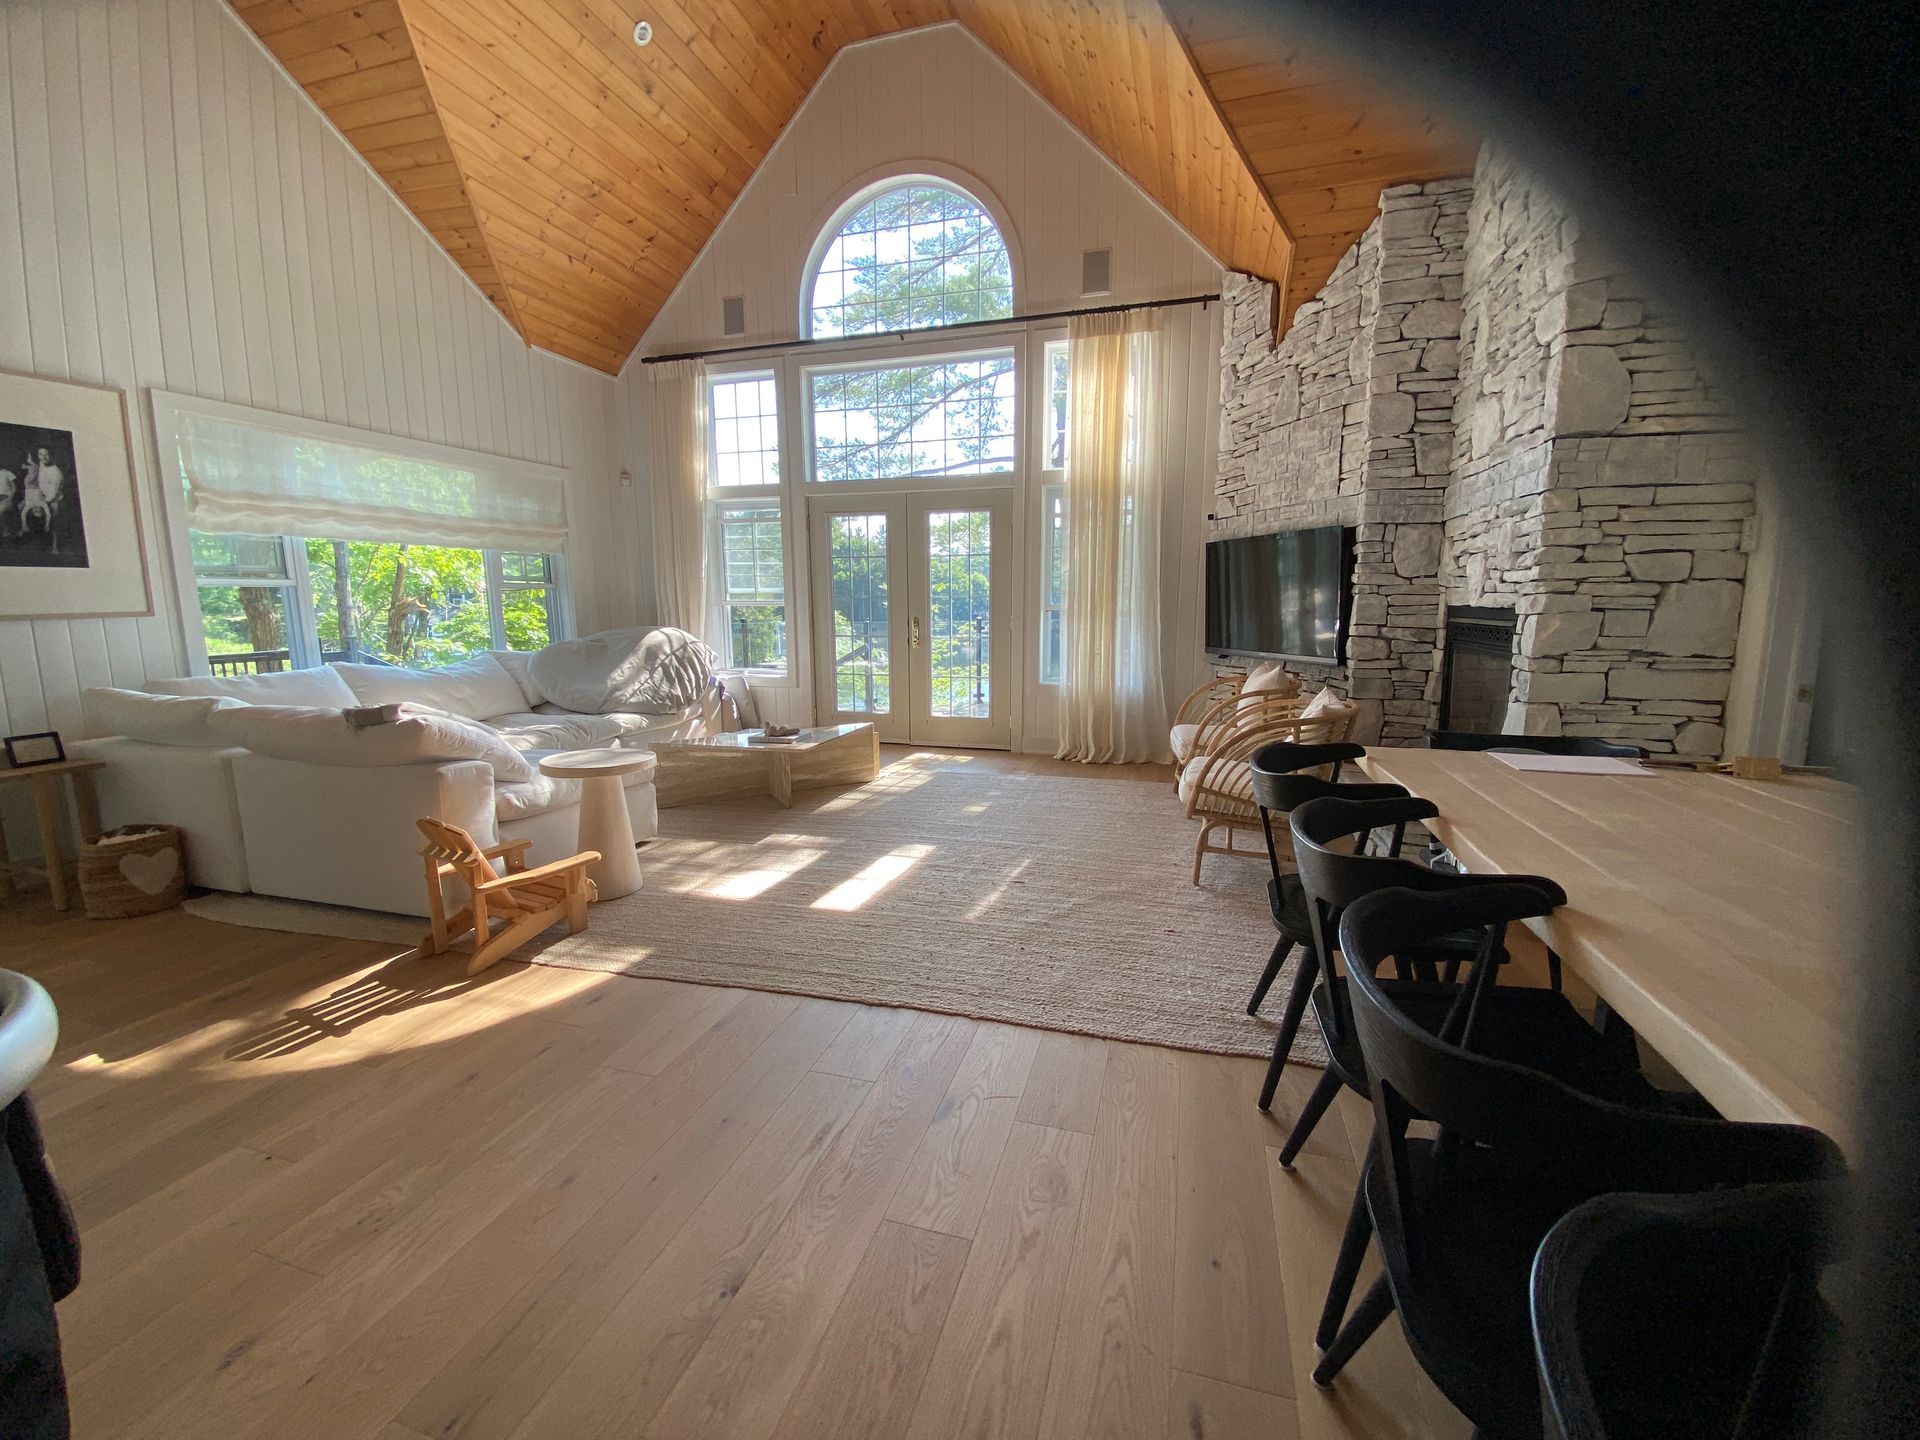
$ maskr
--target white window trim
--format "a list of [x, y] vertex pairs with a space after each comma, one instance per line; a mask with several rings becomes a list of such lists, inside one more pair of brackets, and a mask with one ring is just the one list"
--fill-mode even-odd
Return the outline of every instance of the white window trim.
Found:
[[[730, 629], [721, 624], [727, 608], [720, 530], [721, 507], [772, 502], [780, 507], [787, 638], [785, 668], [758, 667], [741, 671], [758, 687], [773, 689], [798, 689], [802, 682], [798, 655], [798, 611], [796, 579], [796, 516], [805, 510], [794, 476], [791, 419], [791, 367], [777, 358], [708, 363], [706, 374], [709, 408], [706, 501], [702, 532], [707, 561], [708, 614], [723, 639], [723, 654], [731, 642]], [[775, 385], [780, 480], [774, 485], [716, 485], [713, 480], [717, 428], [711, 413], [711, 388], [714, 383], [751, 377], [768, 377]]]
[[[967, 331], [968, 343], [956, 347], [951, 339], [896, 343], [880, 354], [834, 355], [798, 366], [798, 408], [803, 452], [803, 483], [806, 494], [850, 494], [928, 489], [1017, 487], [1026, 462], [1027, 428], [1016, 419], [1012, 430], [1013, 454], [1008, 470], [974, 474], [935, 474], [821, 482], [815, 478], [815, 440], [811, 381], [818, 374], [898, 368], [924, 364], [1007, 358], [1013, 360], [1016, 416], [1028, 383], [1020, 327], [1006, 330], [1004, 343], [980, 343], [973, 338], [980, 332]], [[817, 354], [821, 346], [809, 347], [809, 356]]]

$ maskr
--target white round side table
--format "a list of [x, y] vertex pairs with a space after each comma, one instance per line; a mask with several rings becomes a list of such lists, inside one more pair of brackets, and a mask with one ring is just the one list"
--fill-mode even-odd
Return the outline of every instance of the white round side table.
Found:
[[626, 777], [641, 772], [650, 775], [658, 763], [651, 752], [612, 748], [558, 752], [540, 757], [539, 768], [547, 776], [581, 781], [582, 787], [578, 836], [579, 849], [598, 851], [602, 859], [588, 866], [587, 875], [594, 881], [600, 901], [627, 895], [642, 888], [643, 878], [624, 794]]

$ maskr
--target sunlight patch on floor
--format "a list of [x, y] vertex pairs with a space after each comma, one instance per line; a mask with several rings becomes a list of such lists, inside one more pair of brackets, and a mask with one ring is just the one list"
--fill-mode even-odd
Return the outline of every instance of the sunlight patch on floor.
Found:
[[921, 844], [903, 845], [872, 862], [856, 874], [812, 902], [812, 909], [847, 912], [860, 909], [906, 874], [920, 860], [933, 853], [935, 847]]
[[967, 914], [965, 918], [969, 921], [977, 921], [996, 906], [1011, 886], [1019, 882], [1021, 875], [1032, 862], [1023, 858], [1003, 880], [977, 902]]

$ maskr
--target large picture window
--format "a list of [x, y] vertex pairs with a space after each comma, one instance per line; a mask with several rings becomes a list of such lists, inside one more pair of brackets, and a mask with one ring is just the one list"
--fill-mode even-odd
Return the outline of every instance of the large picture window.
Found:
[[954, 186], [928, 179], [916, 179], [887, 188], [864, 202], [842, 222], [825, 247], [814, 270], [808, 317], [808, 335], [819, 338], [932, 327], [1007, 317], [1012, 314], [1012, 270], [1006, 244], [992, 218], [976, 199]]
[[400, 542], [230, 535], [194, 532], [191, 543], [208, 665], [214, 674], [271, 673], [341, 660], [420, 667], [443, 665], [487, 649], [534, 650], [565, 634], [558, 558], [548, 554], [488, 551]]
[[1017, 414], [1015, 362], [1011, 352], [983, 356], [813, 372], [807, 377], [813, 446], [813, 479], [823, 482], [1009, 473], [1014, 467]]

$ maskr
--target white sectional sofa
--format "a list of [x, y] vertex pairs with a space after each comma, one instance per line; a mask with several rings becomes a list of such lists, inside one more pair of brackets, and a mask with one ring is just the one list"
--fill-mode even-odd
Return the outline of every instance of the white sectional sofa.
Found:
[[[88, 691], [89, 727], [107, 737], [79, 742], [75, 751], [108, 762], [95, 778], [104, 825], [164, 821], [185, 832], [189, 879], [194, 885], [414, 915], [427, 913], [414, 820], [430, 815], [459, 824], [486, 845], [507, 839], [530, 840], [529, 864], [561, 858], [575, 850], [581, 785], [538, 773], [541, 752], [616, 745], [644, 749], [654, 740], [725, 729], [730, 675], [704, 690], [699, 702], [670, 713], [568, 711], [536, 689], [526, 656], [493, 652], [433, 671], [355, 664], [250, 676], [198, 676], [151, 681], [144, 692]], [[651, 778], [631, 776], [625, 794], [636, 839], [656, 836], [659, 822]], [[347, 727], [342, 708], [406, 703], [406, 720], [364, 732]]]

